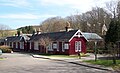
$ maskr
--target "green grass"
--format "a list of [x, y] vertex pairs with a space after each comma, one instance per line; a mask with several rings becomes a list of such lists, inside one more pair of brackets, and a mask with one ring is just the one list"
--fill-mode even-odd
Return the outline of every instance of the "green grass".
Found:
[[[40, 54], [40, 55], [49, 57], [53, 57], [66, 58], [78, 58], [78, 55], [60, 55], [48, 54]], [[85, 57], [90, 55], [87, 54], [83, 54], [82, 52], [81, 57]]]
[[4, 58], [0, 58], [0, 60], [4, 60]]
[[114, 63], [113, 65], [113, 60], [96, 60], [98, 61], [92, 60], [86, 60], [82, 62], [85, 62], [93, 64], [100, 65], [107, 67], [111, 67], [116, 70], [119, 70], [120, 68], [120, 60], [116, 60], [116, 64], [117, 62], [116, 66]]

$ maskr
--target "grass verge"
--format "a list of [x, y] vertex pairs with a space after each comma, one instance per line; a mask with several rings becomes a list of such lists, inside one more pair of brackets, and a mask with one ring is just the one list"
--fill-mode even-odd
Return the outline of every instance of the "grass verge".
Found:
[[0, 60], [4, 60], [4, 58], [0, 58]]
[[[40, 54], [40, 55], [49, 57], [53, 57], [64, 58], [78, 58], [78, 55], [60, 55], [48, 54]], [[90, 55], [81, 53], [81, 57], [86, 57]]]
[[107, 67], [111, 67], [115, 70], [120, 70], [120, 60], [116, 60], [116, 63], [118, 64], [113, 64], [113, 60], [96, 60], [98, 61], [92, 60], [84, 60], [83, 62], [91, 63], [92, 64], [101, 65]]

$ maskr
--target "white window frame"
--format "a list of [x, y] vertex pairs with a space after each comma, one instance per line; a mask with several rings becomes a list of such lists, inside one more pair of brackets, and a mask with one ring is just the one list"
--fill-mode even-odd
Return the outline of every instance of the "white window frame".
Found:
[[38, 42], [34, 42], [34, 50], [39, 50], [39, 43]]
[[24, 42], [20, 42], [20, 49], [24, 49]]
[[53, 49], [57, 49], [57, 43], [53, 43]]
[[18, 48], [18, 42], [16, 42], [16, 48]]
[[57, 42], [57, 51], [59, 51], [59, 42]]
[[75, 52], [81, 51], [81, 46], [82, 48], [81, 44], [82, 45], [81, 41], [75, 41]]
[[62, 52], [66, 51], [64, 49], [64, 42], [62, 42]]
[[50, 43], [48, 47], [48, 51], [53, 51], [52, 47], [52, 43]]
[[31, 46], [31, 42], [29, 43], [30, 45], [30, 49], [32, 49]]
[[69, 49], [69, 44], [68, 43], [64, 43], [64, 49]]
[[14, 44], [13, 46], [14, 42], [12, 42], [12, 49], [14, 46]]

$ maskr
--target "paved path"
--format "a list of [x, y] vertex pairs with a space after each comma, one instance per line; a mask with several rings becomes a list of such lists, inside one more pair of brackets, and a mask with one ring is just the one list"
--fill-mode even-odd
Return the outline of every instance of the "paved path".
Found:
[[98, 69], [93, 68], [80, 65], [75, 64], [70, 62], [59, 61], [46, 59], [38, 58], [34, 58], [30, 55], [28, 54], [24, 54], [15, 53], [11, 54], [3, 54], [2, 56], [7, 58], [3, 60], [0, 60], [0, 73], [111, 73], [113, 72], [109, 71]]

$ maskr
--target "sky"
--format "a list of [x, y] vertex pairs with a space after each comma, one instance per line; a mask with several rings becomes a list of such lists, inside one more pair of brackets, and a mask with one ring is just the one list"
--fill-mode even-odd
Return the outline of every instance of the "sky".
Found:
[[[20, 27], [32, 25], [40, 25], [41, 22], [48, 18], [53, 17], [60, 16], [64, 18], [64, 17], [80, 13], [80, 14], [90, 10], [91, 10], [93, 6], [94, 7], [98, 6], [99, 7], [103, 7], [104, 9], [106, 3], [112, 1], [110, 0], [0, 0], [0, 24], [8, 25], [11, 29], [16, 29]], [[112, 0], [114, 1], [116, 0]]]

